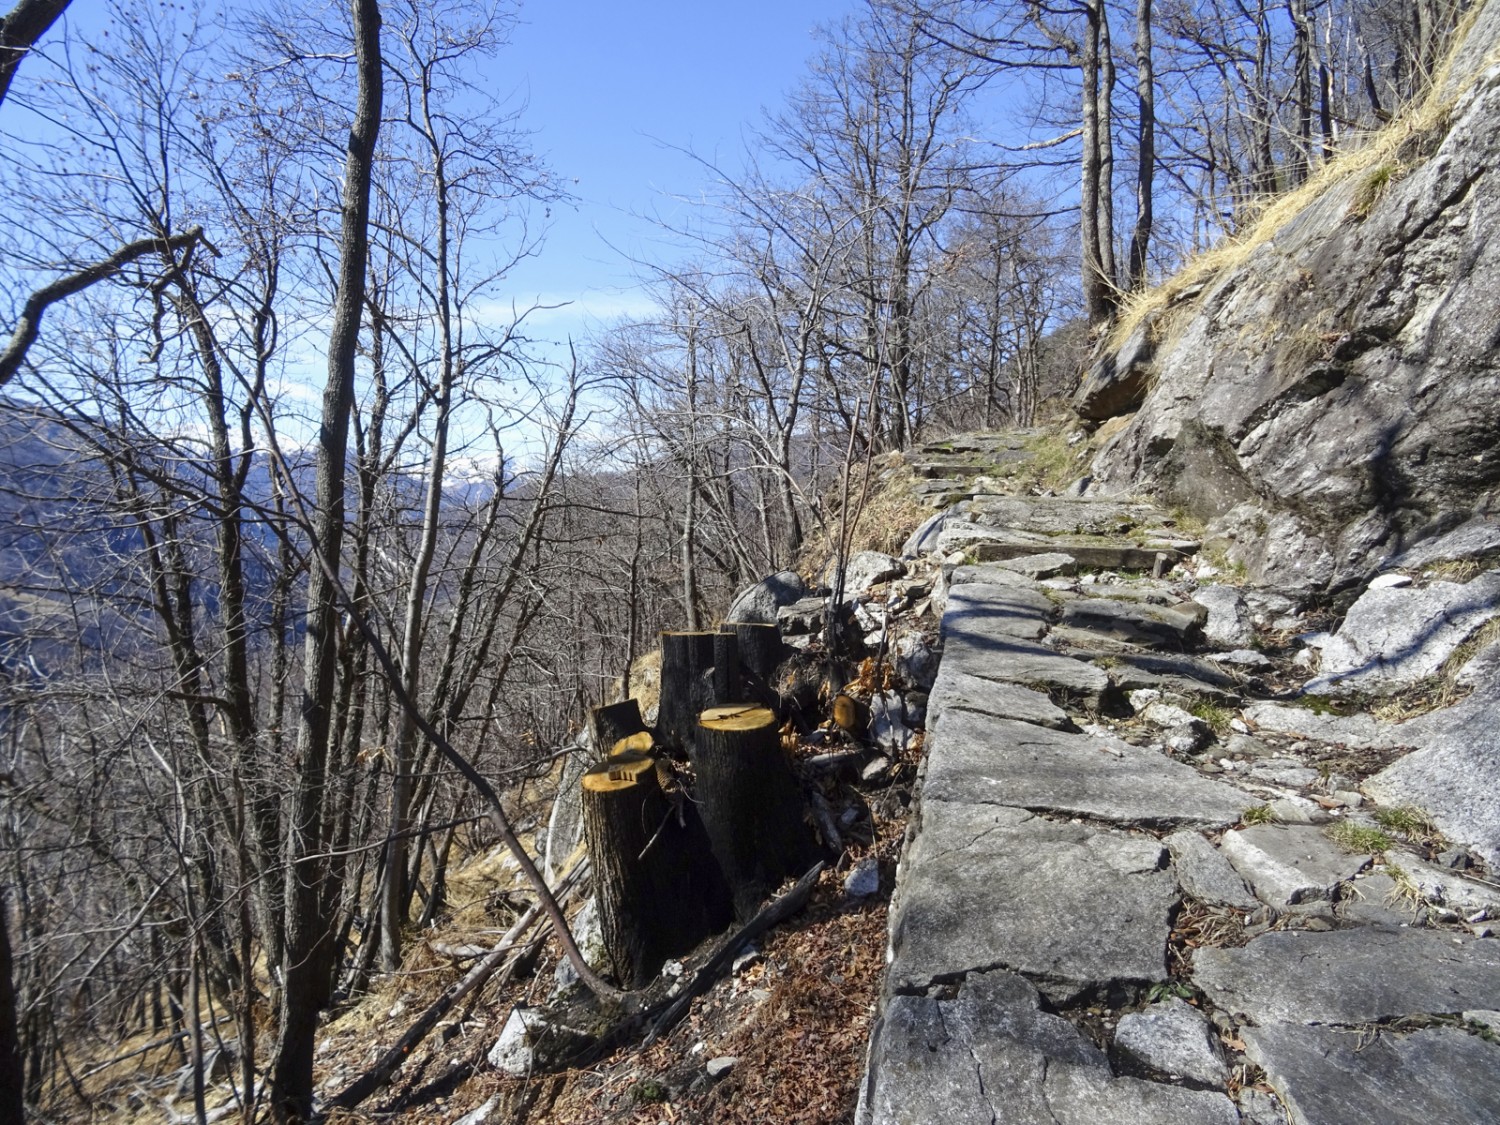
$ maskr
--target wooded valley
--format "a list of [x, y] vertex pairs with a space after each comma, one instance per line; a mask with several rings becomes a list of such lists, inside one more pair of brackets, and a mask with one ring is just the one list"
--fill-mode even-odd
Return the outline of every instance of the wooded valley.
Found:
[[347, 5], [242, 4], [206, 11], [121, 1], [89, 31], [69, 26], [68, 0], [20, 0], [0, 24], [4, 345], [0, 369], [0, 1121], [86, 1119], [90, 1070], [109, 1065], [115, 1043], [143, 1031], [179, 1046], [199, 1077], [208, 1045], [233, 1041], [244, 1121], [310, 1119], [318, 1013], [400, 967], [411, 933], [443, 915], [448, 864], [515, 832], [504, 791], [576, 747], [589, 709], [612, 700], [661, 630], [711, 628], [736, 592], [766, 575], [847, 556], [881, 455], [958, 429], [1034, 425], [1074, 386], [1089, 348], [1153, 281], [1249, 224], [1264, 206], [1424, 90], [1467, 6], [1457, 0], [1056, 0], [868, 0], [822, 34], [802, 82], [764, 115], [735, 159], [701, 160], [714, 186], [673, 240], [679, 256], [636, 263], [655, 310], [552, 348], [507, 285], [516, 263], [544, 252], [548, 208], [566, 204], [566, 169], [549, 167], [520, 107], [498, 100], [487, 79], [521, 13], [491, 0], [351, 0]]

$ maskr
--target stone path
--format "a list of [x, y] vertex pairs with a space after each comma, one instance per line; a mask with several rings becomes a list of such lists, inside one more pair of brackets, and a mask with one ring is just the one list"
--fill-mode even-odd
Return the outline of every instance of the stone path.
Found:
[[[1397, 848], [1353, 852], [1330, 832], [1342, 824], [1373, 828], [1351, 772], [1362, 753], [1367, 774], [1392, 759], [1412, 731], [1363, 716], [1345, 720], [1275, 703], [1254, 703], [1264, 660], [1244, 651], [1218, 662], [1205, 659], [1210, 608], [1227, 613], [1219, 639], [1244, 644], [1245, 605], [1225, 586], [1196, 604], [1169, 581], [1077, 573], [1098, 566], [1151, 568], [1161, 553], [1174, 562], [1192, 549], [1150, 505], [976, 497], [938, 532], [938, 547], [990, 562], [945, 568], [942, 660], [928, 700], [927, 753], [891, 912], [887, 995], [871, 1041], [859, 1125], [1129, 1123], [1160, 1125], [1500, 1122], [1500, 945], [1484, 923], [1500, 914], [1500, 889]], [[1429, 719], [1424, 726], [1452, 741], [1453, 731]]]

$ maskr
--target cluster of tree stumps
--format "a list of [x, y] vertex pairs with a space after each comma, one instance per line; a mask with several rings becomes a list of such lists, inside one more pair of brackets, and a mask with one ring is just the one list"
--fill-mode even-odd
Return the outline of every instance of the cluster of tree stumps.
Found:
[[786, 650], [774, 625], [725, 625], [717, 632], [662, 633], [661, 693], [655, 729], [647, 728], [634, 699], [594, 710], [589, 722], [596, 746], [609, 748], [604, 760], [590, 768], [581, 779], [583, 819], [604, 946], [616, 978], [624, 987], [640, 987], [655, 977], [667, 959], [686, 953], [736, 919], [745, 923], [786, 878], [799, 876], [820, 857], [799, 783], [782, 748], [781, 723], [772, 682]]

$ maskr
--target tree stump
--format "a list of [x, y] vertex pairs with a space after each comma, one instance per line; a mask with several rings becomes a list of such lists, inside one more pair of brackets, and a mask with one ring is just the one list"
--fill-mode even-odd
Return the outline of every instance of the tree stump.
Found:
[[[728, 623], [720, 627], [721, 632], [736, 635], [740, 670], [749, 697], [775, 710], [779, 718], [784, 718], [780, 697], [776, 689], [777, 671], [786, 657], [787, 648], [776, 625], [758, 623]], [[715, 703], [730, 703], [732, 699], [722, 699]]]
[[595, 708], [591, 711], [588, 722], [594, 752], [604, 758], [620, 740], [648, 729], [642, 717], [638, 701], [632, 698], [623, 701]]
[[640, 731], [622, 738], [613, 743], [605, 757], [606, 761], [637, 753], [648, 753], [652, 750], [654, 743], [654, 737], [650, 731]]
[[712, 705], [712, 685], [705, 682], [714, 667], [716, 632], [662, 632], [661, 637], [661, 677], [657, 727], [663, 743], [673, 750], [688, 751], [696, 732], [697, 717], [704, 708]]
[[671, 800], [661, 787], [654, 756], [629, 750], [587, 770], [581, 781], [585, 836], [592, 864], [596, 902], [605, 949], [616, 979], [626, 988], [640, 987], [654, 978], [668, 958], [691, 951], [706, 937], [723, 929], [731, 918], [730, 896], [723, 877], [713, 860], [704, 827], [692, 802]]
[[713, 853], [729, 885], [736, 915], [743, 921], [753, 916], [761, 903], [787, 876], [800, 875], [817, 856], [816, 840], [806, 816], [800, 787], [782, 751], [777, 717], [765, 706], [741, 704], [713, 707], [702, 712], [693, 749], [697, 799]]

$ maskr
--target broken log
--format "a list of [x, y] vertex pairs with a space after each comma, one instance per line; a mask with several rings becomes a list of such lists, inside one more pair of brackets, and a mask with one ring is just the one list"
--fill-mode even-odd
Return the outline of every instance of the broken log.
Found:
[[659, 780], [656, 757], [639, 751], [627, 751], [589, 769], [581, 780], [585, 837], [594, 874], [596, 904], [604, 945], [616, 979], [628, 989], [650, 982], [668, 958], [685, 953], [730, 921], [729, 891], [712, 858], [705, 831], [694, 806], [683, 798], [669, 799]]
[[[538, 904], [529, 908], [484, 958], [429, 1006], [396, 1042], [378, 1057], [375, 1063], [326, 1103], [326, 1109], [351, 1110], [389, 1082], [390, 1078], [446, 1014], [462, 999], [487, 983], [504, 964], [508, 974], [529, 951], [534, 950], [547, 935], [550, 925], [546, 922], [530, 940], [523, 943], [520, 938], [543, 916], [542, 907]], [[565, 902], [588, 865], [581, 861], [571, 870], [558, 887], [555, 897], [559, 905]]]
[[736, 917], [742, 920], [752, 917], [765, 897], [787, 876], [803, 870], [817, 857], [817, 843], [808, 821], [800, 788], [783, 751], [775, 712], [765, 706], [740, 704], [711, 707], [701, 715], [692, 750], [697, 799], [714, 856], [730, 887]]
[[801, 910], [810, 896], [825, 866], [820, 860], [811, 868], [784, 894], [767, 905], [725, 942], [694, 976], [692, 980], [652, 1022], [650, 1012], [646, 1017], [652, 1026], [642, 1046], [648, 1047], [676, 1024], [687, 1011], [693, 999], [707, 991], [721, 974], [731, 967], [738, 953], [752, 941]]

